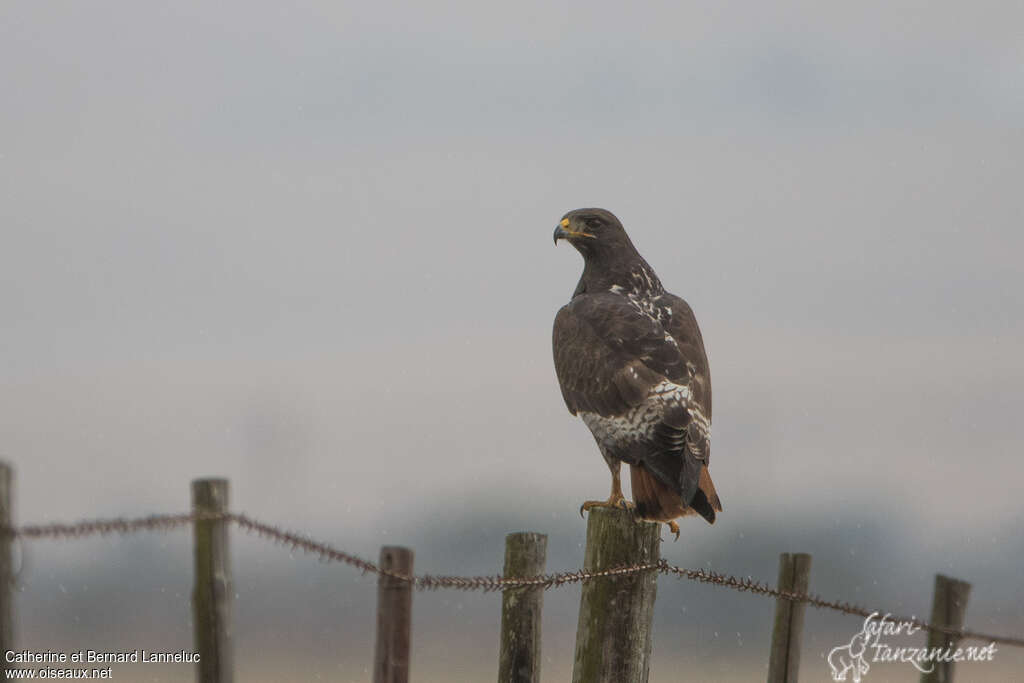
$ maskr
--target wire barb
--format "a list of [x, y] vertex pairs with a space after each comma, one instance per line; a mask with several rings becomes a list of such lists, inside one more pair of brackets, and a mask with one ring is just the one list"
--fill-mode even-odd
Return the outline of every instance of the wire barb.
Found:
[[940, 632], [958, 639], [973, 639], [1024, 648], [1024, 638], [996, 635], [935, 625], [914, 617], [894, 617], [887, 611], [867, 609], [848, 602], [826, 600], [816, 594], [785, 591], [748, 577], [742, 578], [703, 569], [689, 569], [671, 565], [664, 558], [654, 563], [623, 566], [597, 571], [562, 572], [528, 577], [479, 576], [467, 577], [460, 576], [408, 575], [384, 569], [372, 562], [301, 534], [285, 530], [238, 513], [193, 512], [177, 514], [151, 515], [143, 517], [88, 520], [70, 524], [59, 523], [0, 528], [0, 535], [9, 539], [40, 540], [68, 540], [97, 535], [132, 534], [144, 531], [169, 531], [199, 522], [227, 522], [252, 535], [316, 557], [323, 562], [345, 564], [361, 571], [410, 583], [418, 590], [446, 589], [489, 592], [535, 588], [546, 590], [597, 579], [648, 572], [655, 572], [744, 592], [805, 603], [814, 607], [867, 618], [873, 614], [887, 614], [894, 621], [906, 622], [920, 628]]

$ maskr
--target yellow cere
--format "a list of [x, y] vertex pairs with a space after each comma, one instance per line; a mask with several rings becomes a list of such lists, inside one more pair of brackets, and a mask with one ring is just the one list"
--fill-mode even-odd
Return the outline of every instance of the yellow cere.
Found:
[[569, 222], [570, 222], [568, 218], [563, 218], [560, 223], [563, 228], [567, 228], [569, 226]]

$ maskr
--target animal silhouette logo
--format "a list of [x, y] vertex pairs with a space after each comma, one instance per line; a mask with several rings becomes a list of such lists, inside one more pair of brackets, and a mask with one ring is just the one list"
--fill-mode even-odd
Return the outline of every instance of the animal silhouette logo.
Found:
[[870, 636], [866, 627], [853, 636], [848, 644], [833, 648], [828, 655], [828, 661], [834, 681], [846, 681], [848, 673], [852, 673], [852, 683], [859, 683], [870, 668], [868, 663], [864, 656]]

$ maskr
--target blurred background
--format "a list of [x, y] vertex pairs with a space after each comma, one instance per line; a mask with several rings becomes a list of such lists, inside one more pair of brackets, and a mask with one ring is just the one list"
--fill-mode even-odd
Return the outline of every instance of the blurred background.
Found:
[[[374, 559], [382, 543], [413, 546], [418, 571], [457, 574], [500, 572], [505, 533], [526, 529], [549, 533], [549, 570], [571, 570], [582, 564], [581, 500], [606, 496], [609, 476], [589, 433], [563, 406], [550, 358], [550, 324], [575, 287], [582, 261], [569, 246], [550, 244], [553, 225], [568, 209], [598, 205], [614, 211], [668, 288], [691, 303], [705, 333], [716, 397], [712, 471], [726, 510], [713, 527], [691, 518], [662, 552], [669, 562], [774, 581], [780, 551], [813, 553], [812, 589], [826, 596], [927, 617], [936, 571], [971, 581], [968, 627], [1020, 635], [1024, 630], [1020, 570], [1024, 549], [1020, 415], [1024, 409], [1024, 289], [1021, 170], [1024, 153], [1024, 4], [998, 2], [860, 2], [510, 3], [8, 2], [0, 5], [0, 455], [16, 468], [15, 520], [24, 523], [186, 510], [191, 479], [214, 474], [231, 478], [233, 508]], [[17, 643], [29, 649], [190, 649], [191, 536], [181, 532], [18, 545]], [[250, 681], [370, 680], [375, 580], [233, 532], [238, 679]], [[772, 600], [661, 578], [651, 680], [764, 680]], [[496, 676], [500, 601], [497, 595], [438, 592], [415, 595], [412, 676], [418, 681], [480, 681]], [[544, 681], [567, 680], [571, 666], [578, 588], [546, 595]], [[801, 672], [806, 680], [829, 680], [825, 654], [860, 630], [860, 619], [808, 610]], [[1000, 647], [994, 663], [961, 665], [962, 680], [1004, 681], [1021, 675], [1024, 652]], [[122, 681], [191, 681], [191, 665], [114, 667]], [[917, 680], [909, 664], [878, 664], [871, 682]]]

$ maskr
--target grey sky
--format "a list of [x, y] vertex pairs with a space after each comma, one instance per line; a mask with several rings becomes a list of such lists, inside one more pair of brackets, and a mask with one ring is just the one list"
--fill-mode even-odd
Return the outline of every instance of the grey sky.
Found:
[[[559, 519], [607, 489], [607, 474], [589, 435], [563, 408], [550, 360], [550, 321], [572, 291], [582, 263], [572, 249], [551, 247], [550, 230], [566, 209], [598, 204], [615, 212], [668, 287], [692, 303], [705, 333], [715, 385], [714, 475], [726, 509], [715, 527], [687, 526], [683, 533], [723, 548], [756, 519], [846, 518], [856, 509], [882, 526], [897, 518], [919, 531], [909, 552], [927, 558], [937, 542], [962, 543], [1024, 513], [1019, 498], [1024, 327], [1020, 171], [1024, 150], [1024, 7], [1017, 3], [659, 3], [626, 8], [622, 3], [367, 4], [5, 2], [0, 9], [0, 424], [0, 452], [18, 468], [18, 518], [29, 521], [182, 509], [192, 476], [229, 475], [239, 509], [371, 549], [400, 535], [413, 545], [423, 510], [478, 513], [488, 490], [525, 490], [541, 518]], [[511, 531], [489, 510], [494, 535]], [[841, 527], [835, 545], [817, 552], [843, 554]], [[423, 569], [457, 573], [457, 563]]]

